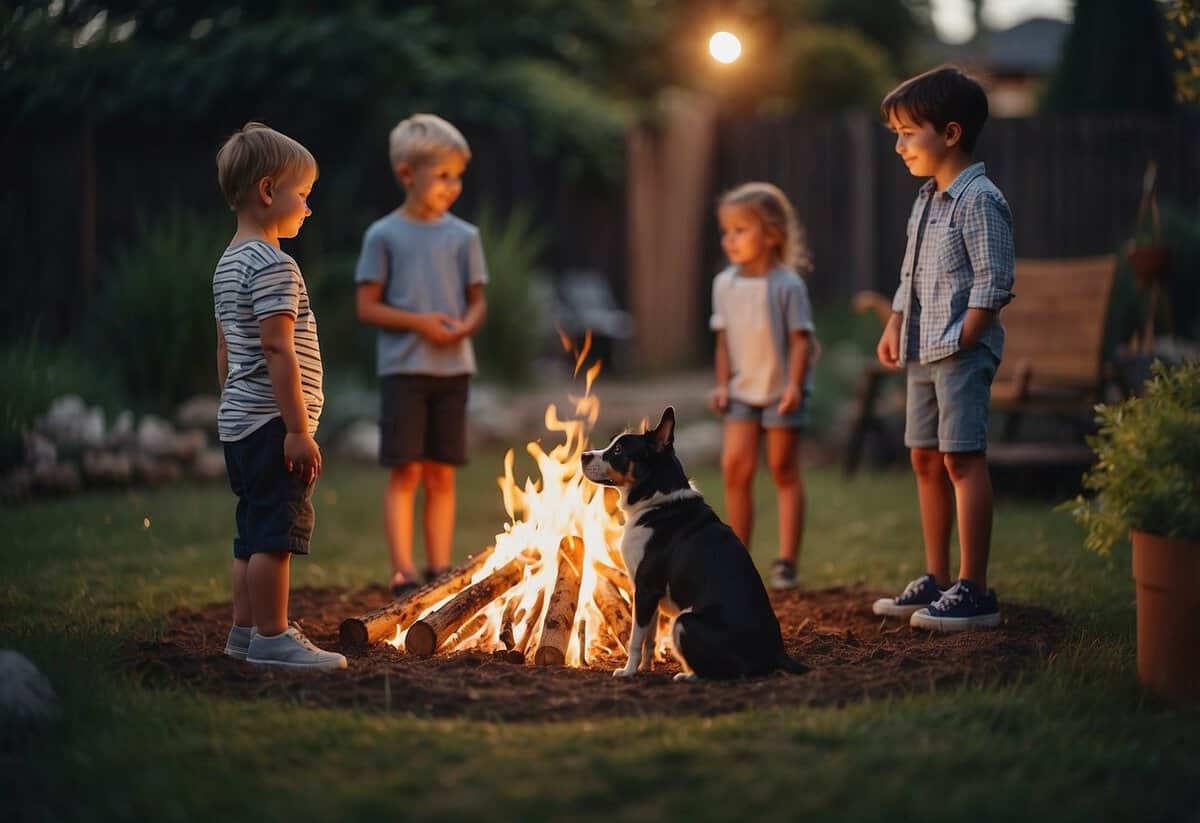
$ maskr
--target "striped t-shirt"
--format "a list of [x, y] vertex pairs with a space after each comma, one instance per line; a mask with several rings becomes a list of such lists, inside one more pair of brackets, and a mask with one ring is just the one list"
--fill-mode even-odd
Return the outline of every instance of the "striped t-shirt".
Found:
[[323, 372], [315, 318], [310, 307], [306, 286], [298, 266], [292, 257], [264, 241], [252, 240], [226, 249], [216, 268], [213, 281], [215, 316], [225, 338], [228, 355], [228, 371], [218, 410], [218, 432], [221, 442], [241, 440], [281, 414], [275, 399], [261, 343], [260, 322], [271, 316], [286, 313], [295, 318], [294, 345], [299, 364], [302, 392], [310, 425], [310, 433], [315, 433], [323, 404], [322, 378]]

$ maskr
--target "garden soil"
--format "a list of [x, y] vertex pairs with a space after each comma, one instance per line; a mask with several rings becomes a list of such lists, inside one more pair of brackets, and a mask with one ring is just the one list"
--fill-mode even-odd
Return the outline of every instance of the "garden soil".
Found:
[[[586, 669], [555, 668], [508, 662], [491, 653], [465, 652], [418, 659], [384, 644], [360, 651], [347, 650], [348, 670], [332, 673], [299, 675], [263, 670], [222, 655], [232, 609], [228, 603], [172, 612], [161, 638], [128, 644], [123, 664], [151, 687], [181, 688], [240, 698], [274, 699], [304, 705], [500, 721], [553, 721], [655, 715], [713, 715], [744, 710], [796, 705], [839, 706], [864, 699], [950, 688], [956, 685], [1007, 682], [1050, 661], [1064, 631], [1061, 621], [1045, 609], [1002, 602], [1003, 623], [997, 629], [940, 635], [914, 629], [901, 621], [873, 616], [869, 604], [883, 593], [843, 587], [772, 594], [788, 651], [812, 669], [804, 676], [781, 673], [735, 682], [674, 683], [671, 676], [680, 670], [675, 662], [656, 664], [654, 671], [623, 680], [610, 675], [625, 659], [592, 659]], [[337, 650], [339, 622], [389, 602], [382, 587], [353, 591], [331, 588], [306, 588], [292, 592], [291, 613], [294, 622], [320, 646]]]

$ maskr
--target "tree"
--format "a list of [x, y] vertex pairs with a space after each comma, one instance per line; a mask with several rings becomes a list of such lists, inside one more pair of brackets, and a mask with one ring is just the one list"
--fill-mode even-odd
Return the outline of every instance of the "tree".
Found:
[[1064, 112], [1094, 112], [1139, 111], [1162, 113], [1169, 111], [1173, 104], [1173, 83], [1170, 71], [1163, 18], [1156, 0], [1078, 0], [1075, 6], [1075, 20], [1067, 36], [1060, 65], [1051, 79], [1043, 106], [1044, 110]]

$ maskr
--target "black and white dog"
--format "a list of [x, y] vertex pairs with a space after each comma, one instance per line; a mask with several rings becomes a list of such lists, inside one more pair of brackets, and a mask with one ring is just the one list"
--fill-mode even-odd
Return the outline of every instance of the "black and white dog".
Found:
[[582, 473], [594, 483], [617, 487], [626, 522], [621, 551], [634, 585], [634, 619], [626, 666], [613, 674], [624, 677], [652, 666], [660, 603], [666, 613], [678, 612], [672, 630], [675, 652], [685, 671], [675, 679], [723, 679], [766, 674], [776, 669], [802, 674], [807, 668], [786, 654], [779, 625], [761, 579], [745, 546], [728, 526], [720, 520], [688, 480], [673, 448], [674, 410], [668, 406], [656, 428], [641, 434], [628, 433], [617, 436], [605, 449], [583, 452]]

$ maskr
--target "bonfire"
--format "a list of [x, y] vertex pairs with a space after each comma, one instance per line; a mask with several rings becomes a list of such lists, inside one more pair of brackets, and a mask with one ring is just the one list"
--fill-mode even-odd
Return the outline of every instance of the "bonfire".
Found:
[[[623, 521], [614, 490], [590, 483], [582, 476], [580, 460], [599, 415], [600, 403], [591, 390], [602, 366], [599, 360], [584, 372], [583, 396], [569, 396], [574, 412], [564, 420], [553, 403], [545, 411], [545, 429], [563, 440], [548, 452], [535, 440], [525, 445], [541, 476], [519, 484], [514, 477], [514, 451], [507, 451], [499, 484], [508, 519], [494, 543], [445, 576], [393, 604], [342, 624], [341, 635], [344, 647], [383, 641], [417, 656], [468, 650], [496, 653], [513, 661], [532, 661], [542, 665], [586, 666], [589, 659], [624, 654], [631, 626], [632, 586], [619, 552]], [[578, 378], [590, 349], [590, 333], [575, 357], [574, 377]], [[668, 650], [669, 633], [661, 632], [660, 656]]]

